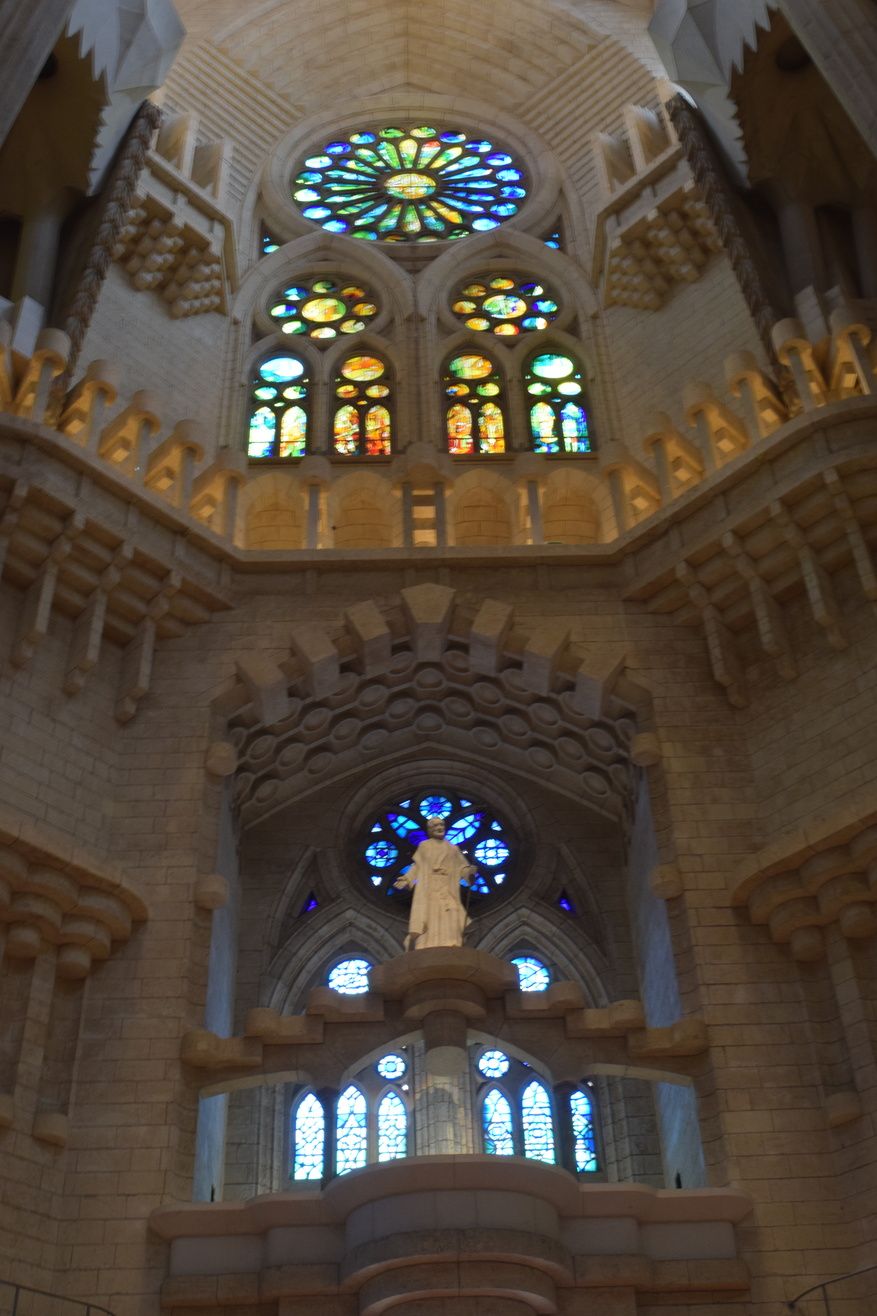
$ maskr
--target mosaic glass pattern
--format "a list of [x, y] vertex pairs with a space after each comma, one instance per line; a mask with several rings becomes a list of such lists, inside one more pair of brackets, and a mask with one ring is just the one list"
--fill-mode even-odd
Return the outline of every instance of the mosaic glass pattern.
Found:
[[325, 345], [341, 335], [356, 334], [365, 329], [378, 313], [378, 305], [372, 293], [362, 284], [336, 277], [321, 277], [290, 282], [278, 289], [268, 304], [268, 312], [284, 334], [307, 336]]
[[524, 333], [546, 329], [559, 313], [558, 299], [542, 283], [501, 274], [487, 276], [467, 282], [459, 288], [452, 303], [452, 311], [469, 329], [477, 331], [490, 331], [501, 337], [512, 338]]
[[369, 990], [368, 974], [372, 966], [367, 960], [359, 958], [352, 958], [340, 962], [331, 969], [327, 979], [328, 987], [342, 994], [354, 995], [364, 993]]
[[379, 1060], [375, 1067], [381, 1077], [389, 1081], [395, 1081], [403, 1077], [407, 1070], [407, 1063], [404, 1057], [397, 1053], [390, 1053]]
[[306, 362], [292, 355], [278, 354], [260, 362], [251, 384], [250, 417], [248, 436], [248, 456], [252, 459], [303, 457], [307, 452], [309, 383]]
[[261, 234], [260, 240], [261, 254], [263, 256], [268, 255], [279, 249], [280, 244], [277, 240], [268, 230], [263, 228]]
[[485, 1153], [496, 1155], [515, 1155], [512, 1109], [507, 1097], [497, 1088], [492, 1088], [485, 1094], [482, 1105], [482, 1124]]
[[480, 1073], [487, 1078], [499, 1078], [508, 1073], [510, 1066], [510, 1061], [505, 1053], [495, 1049], [483, 1052], [478, 1061], [477, 1067]]
[[496, 228], [517, 213], [527, 193], [523, 172], [511, 155], [484, 138], [471, 138], [463, 131], [437, 128], [426, 123], [405, 127], [393, 125], [355, 132], [345, 139], [332, 140], [304, 161], [293, 183], [293, 196], [304, 216], [331, 232], [373, 241], [422, 243], [457, 239]]
[[443, 382], [446, 399], [446, 429], [449, 454], [458, 456], [503, 453], [505, 449], [505, 423], [502, 378], [491, 359], [474, 351], [466, 351], [450, 359]]
[[322, 1104], [314, 1094], [310, 1092], [299, 1101], [294, 1110], [291, 1143], [293, 1149], [292, 1178], [296, 1180], [321, 1180], [324, 1173], [326, 1126], [325, 1114]]
[[528, 399], [531, 440], [534, 451], [541, 453], [583, 453], [592, 451], [586, 396], [582, 373], [575, 359], [564, 353], [544, 350], [531, 358], [524, 375], [524, 384]]
[[580, 1089], [570, 1094], [570, 1107], [576, 1170], [580, 1173], [597, 1171], [599, 1167], [596, 1152], [596, 1144], [594, 1128], [592, 1102], [587, 1093]]
[[546, 1088], [539, 1081], [534, 1079], [524, 1089], [521, 1096], [521, 1117], [525, 1157], [553, 1164], [556, 1160], [554, 1130], [550, 1099]]
[[340, 1095], [338, 1099], [336, 1123], [336, 1173], [340, 1176], [364, 1166], [367, 1160], [367, 1105], [365, 1095], [354, 1085], [350, 1085]]
[[408, 1119], [407, 1110], [404, 1103], [397, 1093], [392, 1091], [385, 1094], [378, 1105], [377, 1124], [378, 1160], [382, 1162], [407, 1156], [408, 1140]]
[[410, 866], [416, 846], [427, 837], [427, 818], [442, 817], [446, 828], [446, 839], [459, 846], [477, 868], [476, 874], [462, 885], [469, 890], [464, 896], [472, 912], [503, 886], [514, 864], [514, 852], [503, 823], [486, 808], [450, 790], [432, 788], [390, 806], [373, 821], [363, 843], [362, 858], [371, 888], [403, 903], [410, 901], [411, 892], [395, 890], [394, 883]]
[[524, 991], [544, 991], [549, 987], [551, 980], [550, 972], [544, 964], [533, 956], [520, 955], [512, 958], [511, 962], [516, 968], [518, 973], [520, 989]]
[[335, 381], [336, 407], [333, 424], [333, 444], [336, 454], [346, 456], [390, 456], [392, 451], [391, 388], [385, 363], [379, 358], [368, 355], [353, 355], [344, 360]]

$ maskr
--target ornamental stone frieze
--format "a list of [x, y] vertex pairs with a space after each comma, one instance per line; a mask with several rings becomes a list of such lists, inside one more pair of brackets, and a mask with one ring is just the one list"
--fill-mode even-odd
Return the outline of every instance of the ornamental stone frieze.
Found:
[[401, 603], [382, 609], [373, 602], [359, 604], [347, 611], [343, 633], [336, 638], [312, 625], [293, 630], [289, 660], [273, 666], [257, 655], [239, 662], [237, 687], [221, 700], [228, 727], [227, 740], [210, 748], [207, 767], [218, 776], [236, 772], [235, 791], [242, 819], [249, 824], [360, 761], [362, 754], [422, 744], [435, 735], [464, 755], [475, 747], [525, 775], [536, 773], [628, 827], [633, 811], [637, 735], [635, 703], [642, 694], [619, 677], [624, 656], [620, 655], [604, 691], [563, 628], [544, 627], [530, 634], [516, 632], [511, 606], [488, 599], [476, 607], [443, 585], [422, 585], [401, 590]]

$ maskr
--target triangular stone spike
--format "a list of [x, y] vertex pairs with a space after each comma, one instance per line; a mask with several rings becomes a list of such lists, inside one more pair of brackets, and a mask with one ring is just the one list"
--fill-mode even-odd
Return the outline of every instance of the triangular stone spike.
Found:
[[437, 661], [442, 657], [456, 593], [453, 589], [431, 583], [406, 588], [401, 591], [404, 611], [413, 635], [415, 653], [418, 661]]
[[315, 697], [332, 693], [337, 687], [340, 676], [339, 654], [335, 645], [323, 628], [315, 624], [306, 623], [294, 627], [291, 636], [292, 649], [303, 665], [306, 681]]

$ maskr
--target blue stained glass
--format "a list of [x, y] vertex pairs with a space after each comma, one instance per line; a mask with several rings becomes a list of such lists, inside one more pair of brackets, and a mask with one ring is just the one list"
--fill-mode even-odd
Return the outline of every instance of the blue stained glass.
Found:
[[381, 1100], [378, 1107], [378, 1160], [382, 1162], [407, 1156], [408, 1130], [408, 1120], [407, 1111], [404, 1103], [397, 1093], [389, 1092]]
[[386, 841], [376, 841], [367, 847], [365, 854], [367, 862], [375, 868], [385, 868], [391, 866], [398, 858], [398, 848]]
[[400, 838], [411, 841], [414, 843], [425, 836], [422, 826], [407, 816], [390, 812], [387, 816], [392, 829]]
[[550, 248], [559, 250], [561, 246], [561, 236], [559, 231], [555, 231], [549, 235], [549, 237], [544, 240], [544, 245]]
[[480, 1073], [487, 1078], [500, 1078], [508, 1072], [510, 1064], [507, 1054], [495, 1049], [490, 1049], [483, 1052], [478, 1061], [477, 1067]]
[[380, 1059], [375, 1066], [379, 1075], [386, 1080], [393, 1081], [400, 1079], [405, 1073], [407, 1069], [407, 1063], [404, 1057], [397, 1053], [389, 1053]]
[[424, 818], [437, 817], [446, 818], [452, 811], [453, 806], [450, 800], [443, 796], [437, 795], [429, 795], [422, 803], [420, 807], [420, 812]]
[[252, 458], [258, 458], [270, 456], [273, 450], [276, 433], [276, 418], [271, 408], [263, 407], [256, 410], [251, 417], [248, 440], [248, 456]]
[[497, 832], [503, 832], [502, 824], [495, 820], [491, 824], [491, 830]]
[[303, 1097], [295, 1108], [291, 1139], [293, 1151], [292, 1178], [296, 1180], [319, 1180], [323, 1178], [324, 1168], [326, 1125], [324, 1109], [317, 1097], [311, 1093]]
[[372, 884], [376, 887], [380, 887], [384, 879], [382, 874], [372, 873], [371, 878]]
[[[484, 231], [498, 227], [498, 219], [484, 214], [484, 206], [478, 203], [479, 192], [499, 187], [496, 175], [499, 169], [517, 184], [516, 193], [525, 196], [521, 170], [511, 167], [514, 158], [485, 139], [469, 142], [464, 132], [444, 131], [438, 136], [424, 125], [405, 130], [396, 126], [352, 134], [349, 140], [330, 141], [322, 154], [308, 157], [293, 182], [293, 199], [308, 207], [301, 213], [333, 232], [349, 232], [368, 240], [424, 242], [464, 237], [471, 231]], [[515, 211], [507, 208], [493, 213], [503, 219]]]
[[558, 907], [565, 912], [575, 915], [575, 907], [564, 890], [561, 894], [557, 902]]
[[311, 894], [302, 907], [301, 912], [302, 914], [313, 911], [319, 907], [319, 903], [315, 895]]
[[502, 885], [505, 880], [505, 873], [494, 873], [492, 875], [493, 881], [495, 885]]
[[474, 854], [479, 864], [483, 864], [489, 867], [495, 867], [506, 862], [510, 854], [509, 848], [505, 842], [490, 837], [477, 843], [474, 849]]
[[521, 991], [544, 991], [549, 987], [551, 979], [550, 972], [542, 962], [531, 956], [517, 956], [512, 958], [511, 962], [517, 969]]
[[339, 1176], [365, 1166], [367, 1157], [367, 1105], [365, 1096], [355, 1085], [351, 1085], [339, 1096], [337, 1109], [336, 1130], [336, 1171]]
[[581, 1089], [570, 1094], [570, 1106], [576, 1168], [578, 1173], [591, 1172], [598, 1170], [594, 1129], [592, 1103], [588, 1095]]
[[[484, 878], [480, 875], [470, 882], [471, 890], [476, 893], [481, 894], [489, 894], [489, 888]], [[461, 885], [465, 886], [466, 882], [461, 880]]]
[[365, 993], [369, 990], [368, 975], [372, 966], [366, 959], [355, 958], [342, 961], [332, 968], [328, 976], [328, 986], [339, 993], [352, 995]]
[[524, 1150], [525, 1157], [552, 1164], [556, 1161], [553, 1121], [550, 1101], [547, 1090], [541, 1083], [534, 1079], [523, 1091], [521, 1099], [521, 1109]]
[[493, 1088], [486, 1093], [482, 1106], [482, 1122], [485, 1153], [495, 1155], [514, 1155], [514, 1145], [512, 1113], [509, 1101], [499, 1089]]
[[259, 373], [263, 379], [273, 383], [288, 382], [303, 375], [305, 368], [303, 363], [296, 358], [288, 356], [278, 356], [262, 362], [259, 368]]
[[473, 813], [456, 820], [447, 831], [446, 839], [452, 843], [457, 845], [475, 835], [481, 824], [483, 817], [483, 813]]

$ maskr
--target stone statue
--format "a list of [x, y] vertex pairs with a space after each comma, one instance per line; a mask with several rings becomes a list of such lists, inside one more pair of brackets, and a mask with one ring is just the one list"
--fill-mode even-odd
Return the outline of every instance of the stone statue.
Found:
[[427, 820], [428, 837], [417, 846], [411, 867], [395, 883], [396, 887], [414, 889], [408, 932], [405, 943], [405, 950], [439, 947], [462, 946], [464, 930], [468, 919], [460, 894], [460, 882], [477, 871], [457, 846], [445, 840], [445, 825], [440, 817], [432, 817]]

